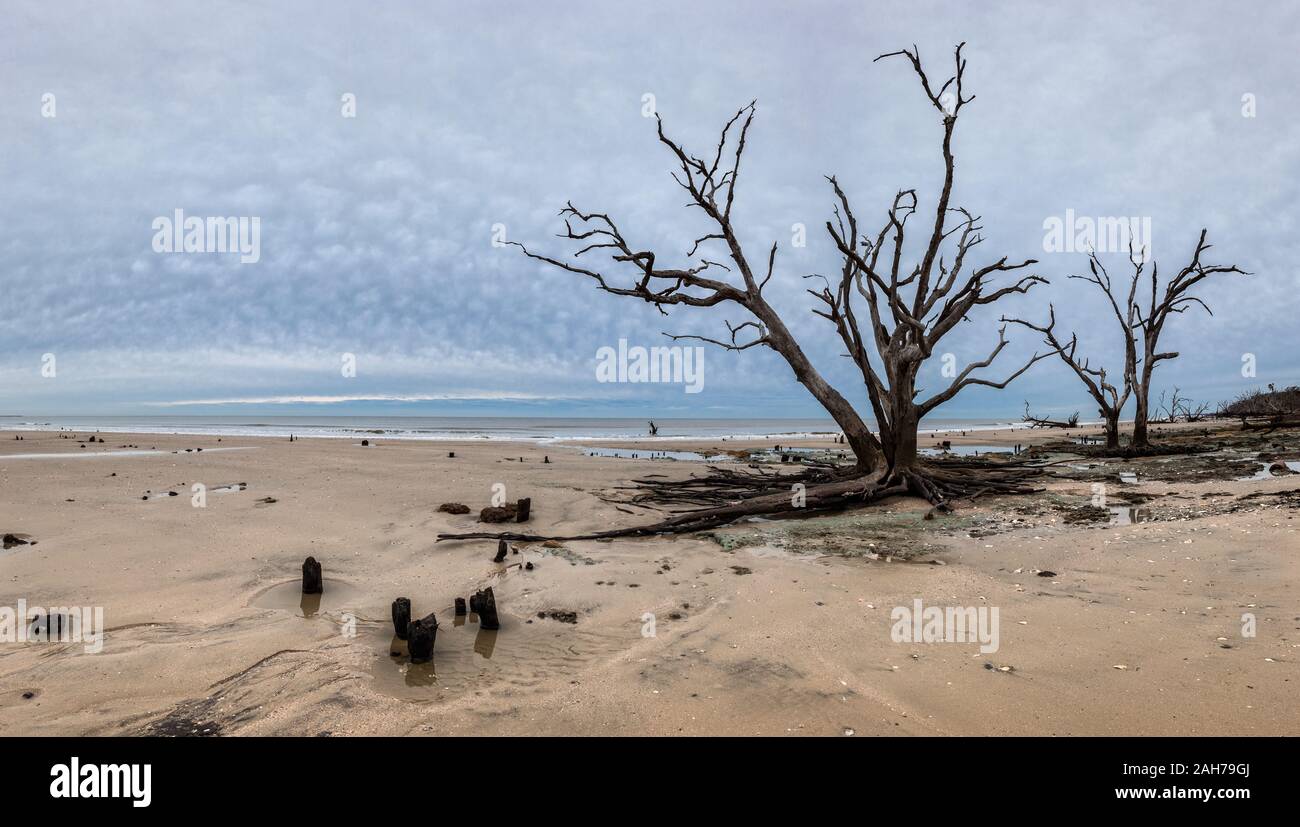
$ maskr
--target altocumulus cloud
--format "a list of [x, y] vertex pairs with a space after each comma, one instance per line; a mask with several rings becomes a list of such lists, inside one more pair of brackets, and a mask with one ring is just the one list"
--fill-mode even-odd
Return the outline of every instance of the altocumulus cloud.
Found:
[[[865, 224], [875, 225], [894, 190], [917, 186], [928, 210], [940, 172], [937, 123], [904, 64], [870, 63], [876, 54], [916, 43], [938, 72], [956, 42], [966, 40], [972, 103], [957, 135], [958, 202], [984, 217], [982, 256], [1038, 257], [1052, 285], [972, 320], [945, 342], [961, 362], [983, 357], [996, 339], [997, 312], [1042, 317], [1049, 300], [1097, 358], [1115, 357], [1100, 298], [1066, 276], [1087, 266], [1080, 256], [1042, 255], [1043, 220], [1064, 214], [1150, 216], [1155, 258], [1166, 272], [1183, 264], [1201, 226], [1209, 226], [1216, 259], [1236, 262], [1255, 275], [1209, 285], [1202, 293], [1216, 315], [1190, 313], [1171, 324], [1167, 344], [1185, 357], [1162, 366], [1157, 385], [1216, 400], [1256, 383], [1300, 379], [1292, 335], [1300, 242], [1290, 228], [1300, 170], [1300, 95], [1293, 84], [1293, 7], [1236, 10], [1207, 3], [1179, 4], [1176, 17], [1114, 1], [1060, 9], [1025, 3], [988, 4], [966, 21], [959, 3], [661, 3], [639, 9], [592, 3], [403, 4], [279, 3], [265, 7], [202, 2], [90, 4], [10, 3], [0, 38], [7, 80], [0, 92], [4, 325], [0, 332], [0, 411], [54, 413], [255, 405], [396, 405], [452, 413], [468, 403], [498, 411], [610, 412], [642, 407], [696, 415], [817, 412], [773, 354], [707, 352], [706, 391], [691, 398], [662, 388], [595, 383], [595, 351], [620, 340], [662, 345], [662, 331], [716, 336], [735, 311], [656, 313], [490, 244], [494, 224], [537, 249], [560, 254], [556, 213], [565, 200], [613, 214], [637, 245], [680, 257], [703, 228], [667, 176], [671, 164], [640, 107], [651, 92], [671, 133], [705, 153], [728, 115], [753, 98], [760, 102], [735, 207], [752, 258], [782, 242], [771, 294], [816, 362], [856, 399], [854, 380], [824, 322], [810, 314], [803, 276], [836, 268], [823, 226], [832, 205], [823, 174], [839, 175]], [[260, 217], [261, 260], [241, 267], [237, 256], [154, 254], [151, 221], [178, 208], [190, 215]], [[1025, 397], [1044, 409], [1084, 408], [1084, 397], [1056, 363], [1044, 362], [1005, 393], [966, 393], [945, 413], [1016, 412]], [[1014, 329], [1004, 371], [1037, 344]], [[1260, 377], [1246, 380], [1238, 370], [1242, 353], [1256, 353]], [[807, 225], [808, 247], [789, 247], [793, 223]], [[40, 376], [43, 354], [57, 355], [57, 379]], [[356, 377], [340, 375], [342, 354], [356, 356]], [[345, 93], [355, 94], [356, 118], [341, 117]], [[1245, 93], [1258, 100], [1256, 117], [1241, 117]], [[57, 117], [41, 117], [45, 93], [57, 100]], [[921, 379], [938, 386], [938, 363]]]

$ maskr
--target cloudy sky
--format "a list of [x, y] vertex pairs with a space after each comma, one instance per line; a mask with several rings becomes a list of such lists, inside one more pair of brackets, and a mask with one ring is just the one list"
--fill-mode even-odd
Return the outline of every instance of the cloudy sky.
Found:
[[[1254, 275], [1224, 278], [1200, 292], [1215, 313], [1189, 312], [1170, 323], [1165, 344], [1184, 356], [1158, 369], [1156, 386], [1215, 402], [1259, 384], [1300, 382], [1296, 326], [1300, 239], [1295, 230], [1300, 134], [1296, 5], [981, 3], [859, 2], [453, 3], [274, 2], [72, 3], [6, 2], [0, 32], [0, 303], [0, 414], [336, 413], [720, 416], [799, 416], [820, 412], [775, 353], [707, 351], [705, 391], [686, 395], [682, 387], [596, 383], [596, 349], [609, 344], [664, 344], [663, 331], [715, 336], [744, 311], [677, 309], [668, 317], [492, 244], [493, 226], [547, 254], [565, 253], [556, 212], [566, 201], [612, 214], [635, 243], [678, 261], [706, 228], [669, 177], [671, 161], [642, 110], [649, 93], [670, 134], [705, 153], [729, 115], [753, 98], [758, 102], [734, 217], [752, 259], [781, 242], [770, 297], [818, 365], [852, 400], [864, 399], [825, 322], [812, 315], [803, 276], [837, 266], [823, 228], [833, 202], [824, 174], [837, 174], [865, 225], [878, 223], [895, 189], [915, 187], [930, 210], [941, 173], [940, 124], [906, 63], [871, 58], [915, 43], [934, 76], [947, 77], [953, 45], [966, 40], [967, 88], [977, 96], [958, 122], [956, 201], [984, 217], [982, 259], [1036, 257], [1051, 285], [970, 318], [942, 346], [962, 363], [987, 355], [1002, 312], [1041, 318], [1049, 300], [1098, 361], [1115, 363], [1118, 342], [1093, 287], [1065, 278], [1087, 266], [1082, 254], [1043, 252], [1044, 221], [1056, 215], [1150, 217], [1152, 256], [1169, 272], [1187, 261], [1201, 226], [1210, 228], [1211, 260], [1236, 263]], [[238, 255], [155, 253], [153, 221], [180, 209], [190, 216], [258, 217], [261, 260], [241, 265]], [[939, 411], [942, 416], [1017, 415], [1026, 399], [1041, 411], [1093, 410], [1060, 362], [1044, 361], [1002, 393], [972, 389]], [[1013, 330], [998, 376], [1038, 345], [1028, 331]], [[807, 247], [791, 247], [791, 225], [807, 225]], [[927, 388], [941, 384], [937, 359], [921, 376]], [[1240, 375], [1245, 353], [1255, 354], [1258, 377]], [[343, 376], [343, 354], [355, 354], [356, 376]], [[345, 95], [355, 96], [355, 117], [344, 117]]]

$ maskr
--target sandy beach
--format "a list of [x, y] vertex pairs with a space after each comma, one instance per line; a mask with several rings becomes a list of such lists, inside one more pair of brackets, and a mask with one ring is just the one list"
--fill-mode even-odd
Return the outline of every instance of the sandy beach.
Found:
[[[649, 474], [686, 477], [699, 463], [586, 456], [579, 447], [511, 443], [252, 439], [115, 434], [86, 445], [50, 432], [0, 433], [1, 530], [37, 541], [0, 551], [0, 605], [102, 607], [106, 632], [98, 654], [77, 643], [24, 642], [0, 644], [0, 734], [398, 735], [499, 734], [981, 735], [1300, 734], [1300, 712], [1294, 702], [1300, 609], [1289, 586], [1299, 574], [1295, 476], [1245, 480], [1205, 474], [1160, 480], [1163, 459], [1139, 460], [1139, 483], [1112, 486], [1113, 519], [1072, 520], [1096, 492], [1088, 479], [1049, 478], [1041, 495], [989, 499], [930, 520], [926, 503], [908, 497], [835, 517], [745, 523], [691, 537], [522, 544], [499, 565], [494, 541], [434, 541], [440, 531], [472, 531], [499, 483], [509, 499], [532, 498], [531, 531], [568, 534], [651, 521], [649, 511], [611, 503], [627, 480]], [[989, 654], [972, 642], [894, 642], [890, 611], [919, 599], [927, 604], [999, 608], [999, 647]], [[408, 596], [418, 617], [436, 611], [440, 622], [433, 664], [411, 665], [393, 635], [389, 605]], [[492, 633], [453, 615], [452, 602], [490, 584], [496, 593], [502, 629]], [[1009, 430], [943, 437], [980, 445], [1031, 444], [1061, 437], [1058, 432]], [[316, 601], [300, 595], [301, 562], [310, 554], [323, 564], [326, 592]], [[739, 450], [743, 444], [701, 441], [671, 450]], [[440, 513], [444, 502], [466, 503], [468, 515]], [[206, 486], [206, 507], [194, 505], [194, 483]], [[1256, 618], [1255, 636], [1243, 635], [1243, 614]]]

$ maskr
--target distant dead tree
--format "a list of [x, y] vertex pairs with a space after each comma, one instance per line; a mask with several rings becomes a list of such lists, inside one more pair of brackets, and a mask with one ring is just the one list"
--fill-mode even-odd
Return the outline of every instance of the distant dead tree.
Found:
[[1281, 427], [1291, 427], [1300, 426], [1300, 387], [1293, 386], [1278, 390], [1273, 383], [1268, 383], [1268, 391], [1254, 390], [1241, 394], [1235, 399], [1221, 406], [1215, 416], [1230, 416], [1241, 419], [1242, 429], [1271, 431]]
[[1019, 319], [1006, 319], [1040, 332], [1048, 343], [1074, 371], [1097, 402], [1107, 426], [1107, 448], [1118, 448], [1118, 417], [1130, 394], [1135, 402], [1134, 428], [1130, 448], [1140, 450], [1150, 448], [1148, 426], [1151, 418], [1150, 391], [1154, 369], [1162, 361], [1176, 358], [1179, 353], [1159, 351], [1159, 338], [1171, 314], [1181, 314], [1190, 307], [1199, 306], [1213, 315], [1205, 301], [1190, 293], [1192, 289], [1209, 276], [1224, 273], [1247, 274], [1234, 265], [1205, 265], [1200, 258], [1212, 246], [1206, 242], [1207, 230], [1203, 228], [1190, 262], [1161, 287], [1158, 265], [1154, 263], [1146, 277], [1146, 251], [1130, 248], [1129, 259], [1133, 269], [1126, 296], [1117, 292], [1117, 287], [1095, 252], [1089, 256], [1089, 274], [1069, 276], [1097, 285], [1106, 297], [1118, 324], [1124, 346], [1123, 392], [1107, 382], [1104, 368], [1091, 369], [1087, 361], [1079, 362], [1076, 356], [1077, 338], [1072, 334], [1069, 344], [1063, 344], [1054, 334], [1054, 309], [1047, 325], [1038, 326]]
[[[990, 282], [1001, 274], [1027, 269], [1035, 260], [1009, 263], [1006, 256], [984, 266], [967, 268], [967, 256], [981, 241], [979, 218], [950, 204], [954, 175], [952, 140], [960, 111], [974, 98], [965, 96], [963, 44], [955, 49], [955, 73], [936, 89], [925, 72], [915, 47], [875, 58], [907, 57], [925, 95], [941, 116], [944, 177], [919, 263], [905, 269], [902, 252], [907, 221], [919, 210], [916, 190], [898, 192], [877, 235], [861, 237], [849, 200], [834, 177], [829, 178], [837, 203], [827, 227], [842, 258], [839, 275], [822, 290], [808, 290], [823, 306], [814, 311], [833, 325], [861, 375], [881, 433], [878, 439], [857, 410], [813, 364], [763, 291], [775, 274], [778, 245], [773, 242], [763, 261], [753, 261], [743, 248], [731, 218], [743, 155], [757, 106], [752, 102], [735, 113], [723, 128], [716, 147], [701, 158], [667, 135], [657, 114], [657, 137], [677, 162], [672, 178], [689, 196], [687, 207], [702, 211], [709, 228], [692, 242], [683, 264], [664, 265], [667, 255], [638, 247], [608, 213], [580, 210], [570, 202], [559, 212], [565, 223], [560, 237], [579, 246], [570, 258], [556, 258], [510, 241], [528, 257], [590, 279], [604, 292], [644, 301], [667, 316], [667, 308], [735, 306], [746, 312], [736, 324], [726, 321], [726, 339], [678, 334], [669, 338], [699, 340], [734, 352], [764, 346], [780, 354], [800, 382], [837, 423], [856, 459], [852, 472], [811, 477], [803, 505], [805, 513], [912, 491], [938, 505], [970, 491], [1024, 491], [1026, 470], [1013, 461], [992, 469], [961, 462], [923, 467], [916, 452], [919, 419], [973, 384], [1002, 388], [1042, 357], [1038, 354], [1005, 378], [995, 381], [974, 374], [990, 365], [1007, 344], [1004, 325], [988, 357], [966, 365], [947, 386], [920, 400], [917, 375], [942, 338], [974, 309], [1047, 281], [1038, 275], [1023, 275], [1010, 285], [992, 289]], [[790, 474], [761, 485], [731, 473], [691, 501], [713, 503], [721, 490], [735, 491], [726, 505], [690, 512], [661, 524], [617, 531], [623, 535], [696, 530], [751, 514], [790, 510]], [[852, 303], [855, 294], [866, 301], [870, 325], [863, 331]], [[578, 263], [598, 251], [609, 256], [606, 265]], [[953, 235], [957, 240], [950, 264], [940, 251]]]
[[[1196, 404], [1188, 398], [1181, 395], [1181, 389], [1176, 385], [1170, 393], [1162, 390], [1156, 410], [1161, 416], [1160, 421], [1167, 423], [1172, 423], [1180, 421], [1189, 422], [1199, 422], [1207, 417], [1211, 405], [1207, 402]], [[1165, 402], [1167, 393], [1170, 399]]]
[[[1071, 334], [1069, 342], [1063, 342], [1055, 333], [1056, 319], [1054, 306], [1049, 305], [1049, 318], [1046, 324], [1038, 325], [1023, 319], [1003, 317], [1003, 321], [1018, 324], [1041, 334], [1045, 343], [1078, 377], [1096, 403], [1104, 424], [1107, 449], [1119, 449], [1119, 421], [1122, 410], [1132, 392], [1132, 386], [1128, 379], [1132, 363], [1136, 358], [1136, 345], [1131, 334], [1131, 325], [1120, 310], [1111, 290], [1109, 278], [1103, 268], [1097, 276], [1109, 298], [1126, 341], [1124, 378], [1119, 389], [1109, 381], [1105, 367], [1092, 367], [1090, 360], [1079, 355], [1077, 334]], [[1129, 298], [1130, 307], [1133, 296], [1131, 291]]]
[[1156, 416], [1152, 417], [1153, 423], [1168, 424], [1178, 420], [1178, 407], [1182, 400], [1179, 396], [1180, 390], [1174, 386], [1174, 399], [1167, 403], [1165, 398], [1169, 391], [1164, 390], [1160, 391], [1160, 399], [1156, 404]]
[[[1178, 352], [1159, 352], [1159, 338], [1171, 314], [1181, 314], [1190, 307], [1198, 306], [1213, 315], [1204, 301], [1189, 291], [1211, 275], [1232, 273], [1247, 275], [1235, 265], [1205, 265], [1201, 256], [1212, 246], [1206, 240], [1208, 230], [1202, 229], [1191, 260], [1161, 289], [1157, 263], [1153, 263], [1148, 281], [1149, 290], [1144, 298], [1130, 300], [1130, 309], [1132, 338], [1141, 343], [1140, 367], [1131, 371], [1129, 380], [1133, 387], [1136, 408], [1132, 444], [1134, 448], [1149, 448], [1148, 423], [1150, 413], [1149, 400], [1153, 372], [1158, 363], [1179, 356]], [[1133, 256], [1134, 270], [1133, 282], [1135, 286], [1141, 281], [1144, 266], [1137, 256]]]

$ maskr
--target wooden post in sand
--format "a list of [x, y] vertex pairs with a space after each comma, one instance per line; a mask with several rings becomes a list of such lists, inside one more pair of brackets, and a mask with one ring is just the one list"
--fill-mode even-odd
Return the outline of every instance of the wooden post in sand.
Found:
[[407, 635], [408, 649], [412, 663], [424, 663], [432, 659], [438, 625], [435, 614], [431, 614], [422, 619], [411, 622], [407, 628]]
[[505, 560], [508, 553], [508, 543], [504, 539], [499, 540], [498, 549], [493, 561], [495, 563], [501, 563]]
[[481, 628], [487, 630], [499, 630], [499, 622], [492, 588], [489, 587], [476, 593], [470, 599], [470, 610], [478, 615]]
[[455, 600], [455, 607], [454, 612], [456, 616], [465, 616], [467, 613], [467, 608], [465, 599], [461, 597], [457, 597]]
[[531, 498], [523, 498], [517, 501], [517, 512], [516, 516], [517, 522], [525, 522], [529, 519], [531, 506]]
[[304, 562], [302, 568], [302, 594], [323, 594], [323, 577], [321, 564], [310, 556]]
[[407, 640], [411, 614], [411, 601], [403, 596], [393, 600], [392, 609], [392, 616], [395, 635], [402, 640]]

